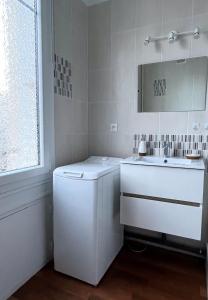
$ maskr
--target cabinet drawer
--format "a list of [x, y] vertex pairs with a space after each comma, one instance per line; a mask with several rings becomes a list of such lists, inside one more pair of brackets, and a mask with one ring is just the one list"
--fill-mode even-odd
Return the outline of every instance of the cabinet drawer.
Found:
[[148, 196], [152, 196], [160, 198], [164, 198], [183, 201], [201, 203], [203, 202], [204, 171], [202, 170], [175, 168], [135, 165], [121, 164], [121, 193], [127, 193]]
[[136, 227], [160, 232], [193, 239], [197, 240], [201, 240], [202, 209], [202, 205], [196, 206], [191, 206], [179, 204], [163, 202], [153, 200], [149, 200], [145, 199], [121, 196], [121, 204], [120, 219], [121, 223], [127, 225]]

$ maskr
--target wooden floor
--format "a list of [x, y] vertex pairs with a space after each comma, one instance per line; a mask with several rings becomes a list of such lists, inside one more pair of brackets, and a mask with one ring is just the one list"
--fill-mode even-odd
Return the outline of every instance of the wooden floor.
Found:
[[205, 278], [205, 262], [199, 259], [174, 253], [164, 250], [149, 247], [146, 251], [140, 254], [134, 253], [127, 249], [122, 250], [122, 251], [112, 265], [98, 287], [94, 287], [69, 277], [53, 271], [53, 265], [49, 264], [13, 295], [10, 300], [81, 300], [87, 299], [90, 300], [167, 300], [195, 300], [206, 299]]

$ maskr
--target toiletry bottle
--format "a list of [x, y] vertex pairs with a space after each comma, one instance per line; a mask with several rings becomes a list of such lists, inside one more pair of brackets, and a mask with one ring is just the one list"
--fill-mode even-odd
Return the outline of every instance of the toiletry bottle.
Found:
[[146, 142], [143, 137], [142, 138], [139, 144], [139, 155], [141, 156], [145, 156], [147, 152], [146, 146]]

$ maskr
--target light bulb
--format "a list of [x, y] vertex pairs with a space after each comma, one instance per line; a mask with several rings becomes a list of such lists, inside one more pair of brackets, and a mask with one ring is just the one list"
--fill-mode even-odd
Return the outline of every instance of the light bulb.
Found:
[[193, 35], [194, 39], [199, 39], [200, 37], [200, 28], [198, 27], [197, 26], [194, 30]]
[[151, 37], [149, 36], [147, 36], [144, 42], [145, 47], [146, 46], [149, 45], [150, 41], [151, 41]]
[[177, 40], [178, 36], [178, 33], [175, 31], [171, 31], [168, 35], [168, 39], [169, 43], [171, 43]]

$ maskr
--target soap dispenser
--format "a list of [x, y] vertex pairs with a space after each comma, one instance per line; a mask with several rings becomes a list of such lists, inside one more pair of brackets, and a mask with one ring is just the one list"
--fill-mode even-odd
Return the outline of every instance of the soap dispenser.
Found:
[[139, 144], [139, 155], [141, 156], [145, 156], [147, 151], [146, 146], [146, 142], [144, 138], [143, 136]]

